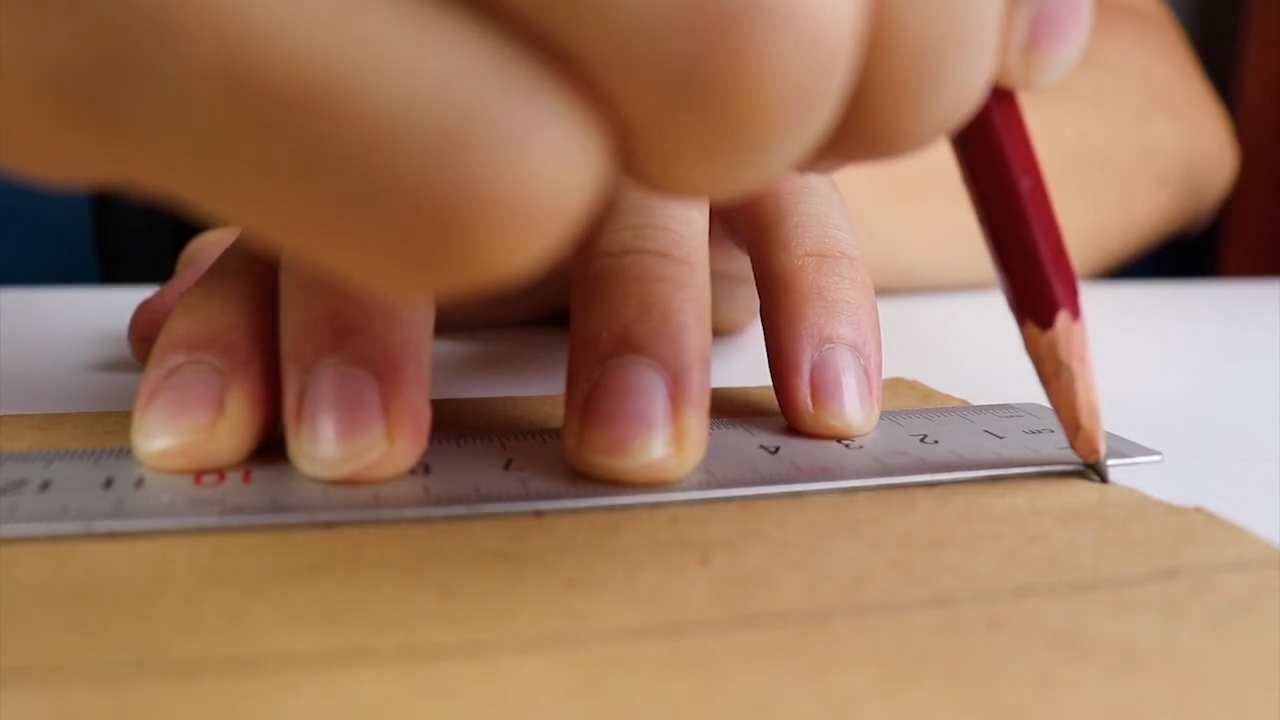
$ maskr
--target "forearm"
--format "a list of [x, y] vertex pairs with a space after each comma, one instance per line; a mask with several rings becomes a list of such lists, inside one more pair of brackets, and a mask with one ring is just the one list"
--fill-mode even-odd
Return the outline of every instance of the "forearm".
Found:
[[[1101, 1], [1094, 39], [1079, 68], [1069, 79], [1047, 90], [1021, 96], [1027, 120], [1077, 271], [1086, 276], [1104, 274], [1175, 234], [1205, 221], [1222, 204], [1234, 181], [1240, 159], [1229, 117], [1201, 70], [1174, 17], [1160, 3], [1147, 0]], [[884, 291], [987, 285], [996, 279], [950, 146], [940, 143], [907, 158], [848, 169], [838, 175], [877, 287]]]

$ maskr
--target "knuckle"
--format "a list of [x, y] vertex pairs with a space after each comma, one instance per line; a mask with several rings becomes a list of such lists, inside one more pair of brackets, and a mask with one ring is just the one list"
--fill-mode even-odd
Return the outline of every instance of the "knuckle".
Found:
[[[422, 254], [405, 283], [422, 285], [421, 269], [427, 268], [434, 290], [441, 298], [487, 294], [535, 282], [564, 260], [606, 197], [613, 162], [601, 141], [571, 135], [562, 124], [551, 122], [523, 123], [513, 117], [507, 125], [490, 130], [479, 148], [454, 159], [451, 172], [433, 171], [439, 192], [429, 202], [409, 199], [415, 215], [413, 225], [401, 236]], [[423, 244], [424, 235], [437, 241]]]
[[937, 3], [930, 0], [898, 0], [884, 4], [884, 12], [873, 30], [875, 38], [859, 88], [852, 99], [845, 125], [839, 133], [858, 159], [892, 156], [919, 149], [953, 132], [976, 110], [992, 86], [998, 71], [1004, 14], [1002, 0], [975, 0], [965, 3]]
[[642, 274], [648, 276], [667, 276], [684, 278], [692, 276], [702, 268], [690, 254], [691, 244], [687, 235], [676, 228], [659, 224], [643, 224], [633, 223], [610, 227], [607, 231], [608, 238], [596, 246], [590, 254], [590, 262], [598, 271], [618, 269], [631, 274]]
[[850, 245], [826, 243], [806, 243], [796, 249], [795, 260], [798, 264], [844, 276], [861, 271], [862, 259], [856, 248]]
[[[666, 51], [669, 57], [693, 59], [671, 67], [660, 88], [663, 122], [656, 131], [643, 128], [633, 133], [652, 143], [639, 149], [661, 156], [649, 165], [667, 162], [693, 176], [722, 172], [747, 185], [795, 163], [816, 144], [838, 111], [850, 73], [851, 34], [840, 20], [839, 3], [803, 1], [775, 2], [768, 0], [699, 0], [686, 6], [683, 27], [676, 49]], [[670, 189], [715, 195], [714, 181], [707, 176], [692, 184], [678, 184]]]
[[868, 147], [870, 156], [894, 156], [919, 150], [957, 131], [979, 107], [990, 86], [983, 80], [962, 74], [953, 81], [927, 87], [920, 86], [888, 100], [899, 107], [872, 107], [865, 110], [867, 115], [877, 115], [881, 118], [893, 117], [896, 121], [888, 122], [878, 119], [871, 119], [865, 124], [871, 126], [860, 140], [860, 144]]
[[873, 304], [874, 292], [871, 279], [862, 256], [853, 245], [836, 245], [823, 243], [801, 248], [794, 257], [799, 279], [808, 285], [808, 291], [816, 301], [836, 312], [847, 312], [850, 308], [859, 315], [863, 312], [861, 305], [868, 303]]
[[964, 72], [958, 72], [952, 81], [941, 85], [939, 91], [927, 102], [922, 102], [921, 127], [917, 128], [909, 149], [917, 149], [959, 130], [963, 123], [977, 111], [991, 87], [990, 78], [976, 66], [971, 66]]
[[[807, 3], [778, 3], [754, 0], [701, 0], [688, 6], [691, 17], [689, 43], [696, 43], [706, 61], [686, 68], [694, 82], [701, 80], [700, 71], [705, 72], [712, 89], [731, 92], [751, 89], [738, 87], [741, 81], [764, 81], [770, 86], [782, 84], [781, 80], [791, 80], [801, 65], [809, 64], [804, 59], [828, 49], [819, 23], [811, 21], [813, 14]], [[794, 52], [796, 47], [805, 48], [805, 53]]]

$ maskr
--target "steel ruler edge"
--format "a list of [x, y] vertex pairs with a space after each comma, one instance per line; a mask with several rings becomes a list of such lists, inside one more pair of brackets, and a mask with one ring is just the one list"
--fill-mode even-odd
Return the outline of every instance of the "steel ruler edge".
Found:
[[[885, 411], [875, 432], [854, 440], [831, 440], [801, 436], [789, 430], [780, 415], [712, 420], [706, 458], [688, 478], [674, 485], [623, 486], [579, 478], [564, 461], [557, 430], [434, 434], [422, 460], [405, 477], [380, 483], [328, 484], [302, 476], [281, 457], [258, 458], [232, 469], [188, 474], [157, 473], [140, 465], [127, 448], [84, 448], [0, 453], [0, 539], [11, 539], [389, 521], [571, 510], [1067, 474], [1083, 476], [1083, 466], [1071, 450], [1053, 410], [1038, 403], [1020, 403]], [[1108, 467], [1159, 462], [1162, 453], [1108, 432]]]

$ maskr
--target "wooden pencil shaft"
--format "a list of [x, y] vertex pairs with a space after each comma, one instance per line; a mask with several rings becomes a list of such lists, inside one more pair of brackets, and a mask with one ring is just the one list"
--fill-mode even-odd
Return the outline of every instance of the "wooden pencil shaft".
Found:
[[972, 201], [1003, 286], [1006, 299], [1020, 327], [1025, 345], [1052, 407], [1062, 420], [1070, 445], [1088, 466], [1105, 462], [1105, 440], [1078, 293], [1078, 283], [1015, 95], [998, 88], [970, 123], [958, 133], [952, 142]]
[[1086, 464], [1101, 464], [1106, 458], [1106, 437], [1097, 400], [1096, 382], [1093, 375], [1086, 330], [1082, 320], [1072, 318], [1064, 311], [1060, 311], [1053, 326], [1043, 330], [1027, 320], [1021, 326], [1024, 343], [1051, 405], [1058, 417], [1072, 448]]
[[954, 145], [976, 213], [1005, 288], [1006, 296], [1019, 323], [1030, 321], [1045, 331], [1053, 326], [1058, 310], [1065, 310], [1074, 318], [1080, 318], [1077, 281], [1015, 95], [997, 88], [983, 108], [954, 139]]

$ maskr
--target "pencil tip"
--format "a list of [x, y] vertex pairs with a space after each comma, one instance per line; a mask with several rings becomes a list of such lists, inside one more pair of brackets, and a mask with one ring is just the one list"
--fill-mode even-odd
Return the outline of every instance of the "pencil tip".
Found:
[[1086, 465], [1087, 472], [1091, 479], [1104, 484], [1110, 483], [1109, 474], [1105, 460]]

